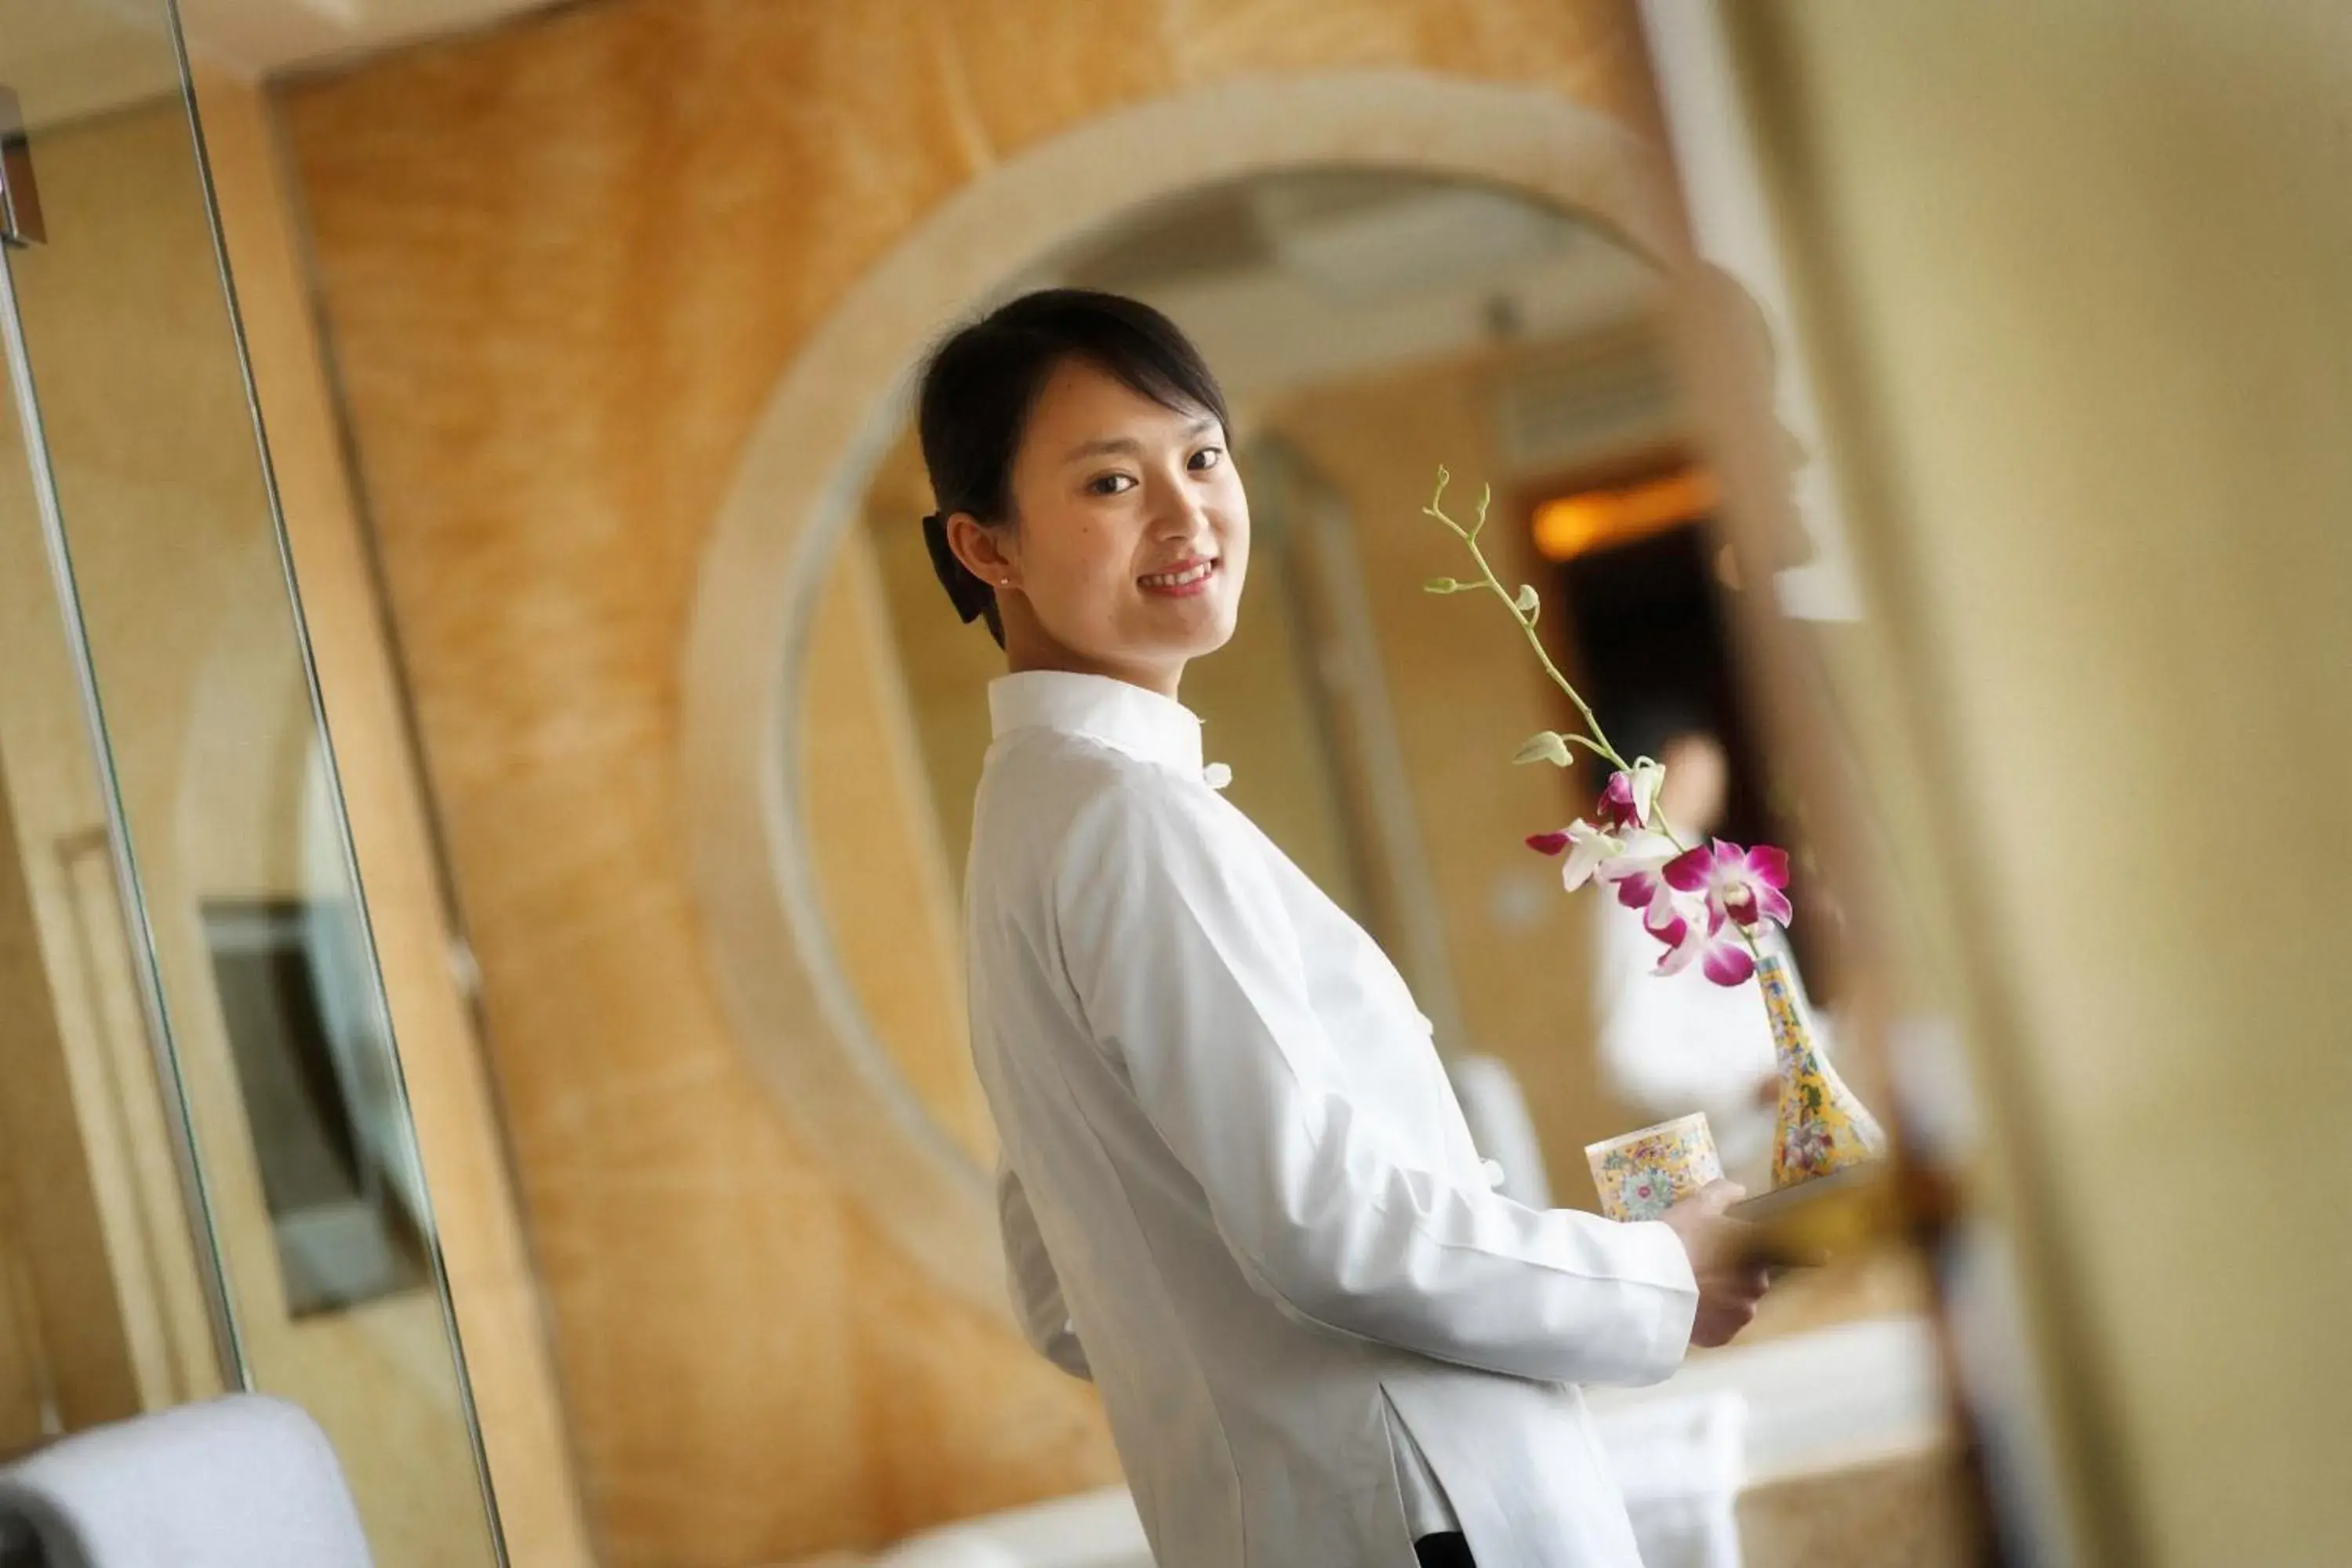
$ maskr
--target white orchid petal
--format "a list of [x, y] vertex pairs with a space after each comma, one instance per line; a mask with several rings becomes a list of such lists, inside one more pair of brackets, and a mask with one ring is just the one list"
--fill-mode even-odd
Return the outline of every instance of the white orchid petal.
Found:
[[1662, 764], [1645, 756], [1637, 760], [1631, 773], [1633, 816], [1636, 823], [1646, 828], [1654, 820], [1656, 802], [1663, 785], [1664, 768]]
[[1605, 875], [1605, 868], [1622, 853], [1622, 847], [1620, 840], [1579, 819], [1570, 829], [1571, 843], [1562, 871], [1563, 885], [1570, 891], [1578, 889], [1598, 874]]
[[1625, 873], [1659, 870], [1679, 853], [1672, 840], [1660, 832], [1638, 831], [1622, 836], [1618, 858], [1626, 868]]

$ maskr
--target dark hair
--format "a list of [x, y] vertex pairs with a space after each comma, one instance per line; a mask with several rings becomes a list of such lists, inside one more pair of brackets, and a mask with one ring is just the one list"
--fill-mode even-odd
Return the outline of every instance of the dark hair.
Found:
[[946, 517], [963, 511], [990, 525], [1012, 520], [1011, 474], [1032, 408], [1050, 375], [1066, 359], [1082, 358], [1144, 396], [1177, 411], [1200, 409], [1229, 426], [1224, 396], [1197, 350], [1172, 322], [1149, 305], [1118, 295], [1078, 289], [1055, 289], [1024, 294], [950, 335], [935, 349], [923, 368], [918, 402], [919, 439], [937, 509], [923, 523], [935, 570], [964, 622], [983, 616], [1000, 647], [1004, 636], [993, 589], [958, 561], [948, 542]]
[[1653, 689], [1623, 693], [1610, 721], [1610, 737], [1621, 754], [1631, 760], [1645, 755], [1659, 761], [1671, 742], [1688, 735], [1706, 734], [1722, 742], [1724, 727], [1712, 701], [1700, 694], [1663, 685]]

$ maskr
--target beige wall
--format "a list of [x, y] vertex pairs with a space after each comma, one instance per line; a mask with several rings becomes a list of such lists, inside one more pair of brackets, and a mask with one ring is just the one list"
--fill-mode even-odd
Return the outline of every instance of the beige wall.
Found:
[[2352, 13], [2334, 0], [2232, 6], [2158, 0], [2125, 8], [2062, 0], [1931, 8], [1825, 1], [1735, 13], [1812, 343], [1831, 392], [1839, 467], [1855, 494], [1856, 543], [1886, 622], [1850, 656], [1879, 665], [1912, 748], [1875, 736], [1869, 759], [1881, 788], [1921, 781], [1916, 889], [1949, 891], [1943, 905], [1996, 1125], [2016, 1163], [1988, 1191], [2008, 1198], [2047, 1340], [2046, 1385], [2063, 1408], [2076, 1500], [2097, 1531], [2098, 1561], [2178, 1564], [2336, 1562], [2352, 1535], [2352, 1410], [2344, 1398], [2341, 1303], [2352, 1290], [2340, 1205], [2352, 1163], [2342, 1119], [2352, 1092], [2339, 974], [2352, 926], [2328, 851], [2352, 784], [2352, 534], [2342, 524], [2352, 487]]
[[286, 89], [281, 101], [315, 230], [327, 307], [459, 888], [484, 969], [491, 1048], [541, 1254], [593, 1512], [615, 1563], [737, 1564], [889, 1536], [923, 1523], [1108, 1479], [1113, 1466], [1090, 1395], [1035, 1362], [1003, 1326], [944, 1301], [795, 1147], [710, 992], [675, 816], [676, 678], [702, 540], [755, 416], [796, 348], [890, 243], [981, 168], [1098, 113], [1241, 73], [1388, 65], [1545, 86], [1647, 124], [1631, 19], [1617, 4], [1202, 5], [753, 6], [597, 0], [494, 36], [436, 47]]
[[[934, 808], [940, 737], [919, 723], [929, 692], [909, 679], [910, 650], [894, 632], [883, 575], [886, 545], [860, 528], [846, 531], [825, 574], [811, 631], [797, 742], [809, 846], [822, 910], [848, 991], [910, 1097], [976, 1167], [992, 1166], [997, 1142], [966, 1041], [961, 932], [961, 856]], [[993, 651], [983, 630], [968, 631]]]
[[[919, 520], [932, 508], [932, 498], [912, 425], [877, 467], [862, 501], [859, 533], [881, 596], [880, 622], [919, 743], [943, 856], [949, 860], [952, 884], [960, 891], [982, 762], [993, 732], [986, 699], [987, 683], [1004, 670], [1004, 658], [981, 623], [960, 624], [941, 592]], [[828, 602], [842, 590], [837, 581], [823, 589]]]

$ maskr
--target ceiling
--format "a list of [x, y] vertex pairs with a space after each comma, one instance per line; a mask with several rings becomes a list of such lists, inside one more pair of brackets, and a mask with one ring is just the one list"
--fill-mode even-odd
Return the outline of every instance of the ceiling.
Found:
[[[0, 0], [0, 83], [18, 93], [26, 121], [37, 129], [156, 99], [177, 90], [177, 65], [165, 23], [164, 0]], [[248, 78], [332, 63], [419, 38], [485, 26], [549, 4], [551, 0], [179, 0], [191, 55], [200, 62]]]
[[1201, 347], [1237, 405], [1288, 389], [1438, 360], [1483, 345], [1569, 343], [1635, 336], [1654, 340], [1664, 285], [1650, 263], [1580, 219], [1499, 187], [1382, 171], [1327, 168], [1265, 174], [1199, 190], [1125, 216], [1068, 248], [1017, 284], [1070, 283], [1135, 295], [1164, 310]]
[[[488, 26], [517, 14], [546, 7], [551, 0], [179, 0], [192, 49], [250, 76], [324, 64], [415, 39]], [[71, 0], [86, 6], [100, 0]], [[121, 5], [125, 0], [104, 0], [110, 5]], [[158, 0], [136, 0], [149, 6]]]

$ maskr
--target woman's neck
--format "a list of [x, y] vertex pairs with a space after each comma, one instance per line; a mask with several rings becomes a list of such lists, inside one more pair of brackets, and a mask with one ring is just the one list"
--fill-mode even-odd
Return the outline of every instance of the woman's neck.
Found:
[[1034, 648], [1015, 638], [1008, 647], [1008, 669], [1011, 674], [1042, 670], [1092, 675], [1121, 681], [1179, 701], [1179, 689], [1185, 665], [1181, 660], [1169, 667], [1150, 668], [1090, 659], [1066, 648]]

